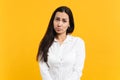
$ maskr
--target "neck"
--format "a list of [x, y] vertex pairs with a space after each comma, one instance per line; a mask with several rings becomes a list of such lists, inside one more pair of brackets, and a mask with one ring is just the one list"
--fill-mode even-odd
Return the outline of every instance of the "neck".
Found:
[[66, 38], [68, 36], [65, 34], [60, 34], [56, 36], [56, 39], [60, 42], [62, 43]]

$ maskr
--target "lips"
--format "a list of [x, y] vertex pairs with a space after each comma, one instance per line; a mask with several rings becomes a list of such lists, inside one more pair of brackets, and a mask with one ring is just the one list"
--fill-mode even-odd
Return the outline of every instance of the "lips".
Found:
[[57, 32], [58, 31], [62, 30], [60, 28], [56, 28]]

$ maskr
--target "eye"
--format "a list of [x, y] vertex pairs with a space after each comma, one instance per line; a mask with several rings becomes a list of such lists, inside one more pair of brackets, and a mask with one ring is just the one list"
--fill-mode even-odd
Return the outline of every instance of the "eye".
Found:
[[64, 23], [68, 21], [64, 19], [62, 20]]
[[56, 21], [60, 21], [60, 18], [56, 17], [58, 18], [55, 18]]

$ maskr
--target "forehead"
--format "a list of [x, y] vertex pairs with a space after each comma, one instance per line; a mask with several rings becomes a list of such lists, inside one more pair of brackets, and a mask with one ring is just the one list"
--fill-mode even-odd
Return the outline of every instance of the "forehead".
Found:
[[55, 17], [63, 18], [68, 19], [69, 19], [69, 17], [67, 13], [63, 12], [56, 12]]

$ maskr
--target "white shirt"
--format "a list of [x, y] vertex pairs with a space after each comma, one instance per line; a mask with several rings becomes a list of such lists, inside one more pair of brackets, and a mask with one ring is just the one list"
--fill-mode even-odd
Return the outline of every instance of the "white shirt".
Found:
[[80, 80], [80, 79], [82, 75], [82, 71], [84, 66], [85, 54], [85, 46], [84, 42], [81, 38], [72, 36], [71, 35], [67, 35], [66, 39], [64, 41], [61, 45], [59, 43], [55, 38], [54, 41], [50, 48], [49, 47], [48, 56], [48, 62], [47, 62], [49, 66], [49, 68], [45, 62], [41, 62], [41, 60], [39, 63], [40, 71], [42, 78], [42, 80]]

